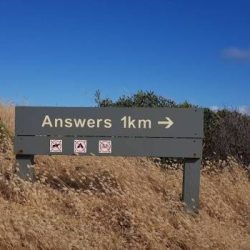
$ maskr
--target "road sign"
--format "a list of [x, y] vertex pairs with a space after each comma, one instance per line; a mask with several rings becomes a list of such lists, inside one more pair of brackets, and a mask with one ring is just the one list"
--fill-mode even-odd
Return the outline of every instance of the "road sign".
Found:
[[112, 141], [110, 140], [99, 140], [99, 153], [101, 154], [105, 153], [107, 154], [111, 154], [112, 152]]
[[[61, 153], [62, 151], [62, 140], [50, 140], [50, 152], [53, 153]], [[33, 147], [33, 144], [31, 144], [31, 147]]]
[[39, 107], [28, 107], [17, 106], [15, 112], [15, 150], [17, 162], [19, 163], [19, 176], [26, 179], [34, 177], [33, 167], [28, 169], [28, 165], [32, 164], [34, 155], [93, 155], [100, 156], [104, 155], [117, 156], [145, 156], [166, 157], [185, 158], [185, 163], [184, 168], [183, 199], [189, 208], [194, 210], [198, 208], [199, 194], [200, 162], [202, 155], [203, 121], [203, 110], [198, 108], [88, 108]]
[[87, 140], [83, 140], [82, 139], [78, 140], [74, 140], [74, 153], [77, 154], [83, 153], [87, 153]]
[[58, 135], [59, 131], [61, 135], [96, 136], [120, 136], [143, 137], [171, 137], [194, 138], [203, 138], [203, 113], [202, 109], [192, 108], [188, 109], [184, 108], [71, 108], [49, 107], [16, 107], [16, 135]]

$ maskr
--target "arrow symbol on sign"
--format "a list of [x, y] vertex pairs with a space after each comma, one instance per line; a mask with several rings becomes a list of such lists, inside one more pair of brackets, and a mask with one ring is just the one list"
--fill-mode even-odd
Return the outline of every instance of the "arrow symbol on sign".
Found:
[[165, 117], [166, 120], [162, 121], [158, 121], [158, 124], [161, 125], [165, 125], [166, 130], [167, 129], [171, 127], [174, 123], [169, 117]]

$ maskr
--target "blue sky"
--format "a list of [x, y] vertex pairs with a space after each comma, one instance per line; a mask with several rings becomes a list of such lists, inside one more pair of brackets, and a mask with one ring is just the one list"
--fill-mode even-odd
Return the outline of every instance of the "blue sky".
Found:
[[250, 107], [250, 0], [227, 1], [223, 0], [218, 1], [154, 0], [123, 1], [93, 0], [50, 1], [8, 0], [0, 0], [0, 99], [20, 104], [44, 105], [83, 106], [94, 105], [94, 91], [100, 89], [104, 97], [116, 98], [122, 94], [130, 95], [139, 90], [152, 90], [159, 94], [180, 102], [186, 100], [202, 106], [235, 107]]

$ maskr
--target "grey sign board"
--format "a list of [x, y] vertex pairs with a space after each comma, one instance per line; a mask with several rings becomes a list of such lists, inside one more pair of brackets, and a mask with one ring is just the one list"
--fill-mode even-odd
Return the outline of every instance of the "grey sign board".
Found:
[[[139, 138], [113, 137], [59, 137], [37, 136], [19, 136], [15, 138], [15, 151], [17, 154], [36, 155], [72, 155], [76, 154], [80, 156], [91, 155], [95, 155], [100, 156], [104, 155], [117, 156], [144, 156], [188, 158], [200, 158], [202, 151], [202, 139], [194, 139], [192, 140], [183, 138], [179, 139], [169, 138]], [[56, 140], [55, 141], [61, 140], [61, 151], [52, 152], [50, 148], [50, 141]], [[75, 142], [80, 142], [84, 141], [85, 151], [75, 151]], [[110, 151], [102, 153], [99, 148], [103, 142], [110, 145]]]
[[180, 108], [72, 108], [50, 107], [16, 107], [16, 135], [67, 135], [90, 136], [122, 136], [145, 137], [169, 137], [192, 138], [203, 138], [203, 113], [202, 109], [192, 108], [188, 109]]
[[200, 165], [202, 154], [203, 122], [203, 110], [198, 108], [88, 108], [40, 107], [17, 106], [15, 113], [15, 146], [14, 148], [19, 169], [19, 177], [26, 179], [35, 179], [34, 169], [27, 167], [34, 163], [34, 155], [78, 155], [83, 156], [87, 155], [106, 156], [146, 156], [183, 158], [185, 162], [184, 166], [183, 199], [189, 209], [195, 210], [198, 208], [199, 196]]

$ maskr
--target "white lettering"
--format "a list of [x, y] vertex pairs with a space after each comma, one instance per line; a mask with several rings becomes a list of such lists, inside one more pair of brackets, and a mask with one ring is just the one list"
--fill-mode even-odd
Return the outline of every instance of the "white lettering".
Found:
[[152, 125], [152, 123], [150, 119], [132, 119], [132, 117], [130, 116], [123, 116], [121, 120], [123, 124], [123, 128], [134, 128], [134, 129], [138, 128], [141, 129], [139, 128], [146, 129], [151, 129]]
[[[78, 118], [57, 118], [51, 119], [49, 115], [45, 115], [41, 126], [44, 127], [49, 127], [54, 128], [52, 127], [59, 128], [64, 128], [62, 127], [69, 128], [73, 128], [71, 127], [80, 128], [100, 128], [102, 127], [107, 128], [111, 128], [112, 126], [112, 120], [110, 119], [90, 119], [82, 118], [84, 119]], [[130, 122], [130, 126], [132, 126], [134, 121], [132, 120], [133, 121], [128, 121]]]
[[104, 127], [107, 128], [111, 128], [112, 126], [112, 120], [110, 119], [105, 119], [104, 122]]
[[65, 118], [65, 127], [70, 128], [72, 127], [72, 119], [71, 118], [67, 118], [66, 120]]
[[58, 121], [60, 123], [59, 127], [63, 127], [63, 120], [60, 118], [56, 118], [55, 121], [55, 127], [58, 127]]
[[151, 128], [151, 120], [138, 120], [138, 127], [141, 128], [145, 128], [143, 129], [150, 128]]
[[94, 128], [95, 126], [96, 121], [93, 119], [88, 119], [87, 124], [88, 127], [90, 128]]
[[135, 119], [131, 120], [131, 116], [128, 116], [128, 128], [132, 128], [130, 127], [135, 128], [136, 128], [135, 124], [133, 123], [135, 123]]
[[50, 117], [47, 115], [46, 115], [43, 121], [42, 126], [43, 127], [45, 127], [47, 125], [51, 127], [53, 127], [52, 123], [51, 122]]
[[79, 127], [85, 127], [86, 119], [74, 119], [75, 127], [79, 128], [77, 127], [81, 126]]
[[126, 116], [124, 116], [121, 120], [123, 123], [123, 127], [126, 128], [126, 119], [127, 121]]
[[97, 123], [96, 127], [99, 128], [100, 127], [100, 123], [104, 120], [102, 119], [97, 119]]

